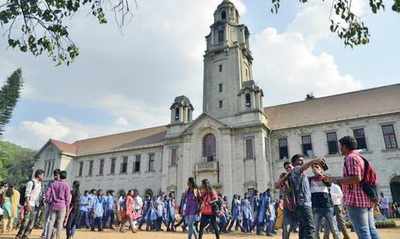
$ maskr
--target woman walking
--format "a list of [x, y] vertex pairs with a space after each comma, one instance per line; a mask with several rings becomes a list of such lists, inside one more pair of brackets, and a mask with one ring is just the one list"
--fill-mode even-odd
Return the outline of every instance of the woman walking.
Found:
[[74, 181], [73, 184], [71, 201], [70, 206], [70, 210], [68, 218], [66, 227], [66, 231], [67, 239], [69, 239], [73, 237], [75, 233], [76, 228], [79, 222], [80, 216], [80, 193], [79, 189], [80, 185], [78, 181]]
[[187, 184], [188, 188], [186, 191], [184, 196], [185, 200], [184, 205], [185, 203], [184, 215], [186, 224], [188, 228], [188, 239], [191, 239], [193, 235], [195, 239], [198, 239], [198, 233], [197, 229], [195, 225], [198, 218], [199, 209], [199, 205], [200, 195], [197, 186], [193, 177], [189, 177]]
[[18, 191], [14, 189], [14, 185], [8, 182], [8, 186], [6, 190], [3, 195], [3, 227], [2, 231], [5, 232], [9, 232], [13, 230], [15, 218], [16, 220], [18, 213], [18, 207], [20, 196]]
[[123, 219], [120, 228], [120, 232], [124, 232], [124, 230], [123, 229], [126, 222], [129, 222], [130, 230], [131, 228], [132, 233], [136, 233], [136, 220], [138, 219], [138, 215], [134, 209], [135, 203], [134, 197], [133, 190], [129, 190], [126, 196], [125, 203], [125, 210], [122, 217]]
[[216, 214], [215, 205], [217, 203], [218, 199], [216, 192], [212, 188], [208, 179], [204, 179], [202, 180], [201, 191], [201, 208], [200, 206], [201, 215], [200, 222], [199, 239], [202, 239], [204, 228], [210, 223], [214, 231], [216, 238], [217, 239], [219, 239], [219, 230], [216, 219]]

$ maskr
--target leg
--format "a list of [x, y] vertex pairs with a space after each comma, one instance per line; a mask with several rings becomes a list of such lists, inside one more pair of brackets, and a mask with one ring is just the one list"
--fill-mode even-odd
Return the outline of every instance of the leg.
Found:
[[201, 216], [200, 223], [199, 235], [199, 239], [202, 239], [203, 235], [204, 229], [207, 225], [209, 222], [209, 217], [207, 216]]
[[349, 208], [349, 215], [354, 229], [358, 237], [358, 238], [365, 239], [371, 239], [370, 229], [369, 226], [369, 222], [368, 209], [366, 208]]
[[368, 210], [368, 221], [370, 232], [371, 238], [374, 239], [379, 239], [379, 236], [375, 226], [375, 222], [373, 213], [373, 209], [371, 208], [369, 209]]
[[49, 221], [48, 228], [46, 233], [47, 235], [46, 234], [46, 239], [51, 239], [52, 237], [54, 227], [55, 221], [56, 223], [57, 216], [56, 211], [52, 211], [54, 210], [50, 211], [49, 217]]
[[350, 237], [348, 233], [345, 221], [343, 214], [342, 207], [338, 205], [337, 204], [334, 208], [335, 212], [335, 215], [339, 231], [342, 232], [343, 236], [343, 239], [350, 239]]
[[319, 233], [320, 235], [321, 224], [323, 216], [321, 212], [320, 213], [320, 209], [315, 209], [313, 214], [315, 225], [315, 239], [319, 239], [320, 238]]
[[214, 231], [215, 237], [216, 235], [216, 239], [219, 239], [219, 230], [216, 219], [216, 216], [211, 216], [211, 225]]
[[326, 212], [324, 216], [326, 220], [325, 222], [326, 226], [327, 224], [330, 231], [331, 231], [334, 239], [339, 239], [339, 235], [338, 228], [335, 216], [334, 215], [334, 209], [332, 208], [328, 208], [330, 209], [326, 209]]
[[314, 237], [314, 224], [312, 211], [311, 207], [305, 206], [298, 206], [296, 209], [296, 217], [298, 218], [300, 231], [299, 232], [299, 238], [304, 239], [313, 239]]
[[63, 229], [64, 220], [66, 212], [66, 210], [65, 208], [60, 210], [55, 214], [57, 214], [57, 218], [56, 231], [56, 239], [60, 239], [61, 237], [61, 233]]

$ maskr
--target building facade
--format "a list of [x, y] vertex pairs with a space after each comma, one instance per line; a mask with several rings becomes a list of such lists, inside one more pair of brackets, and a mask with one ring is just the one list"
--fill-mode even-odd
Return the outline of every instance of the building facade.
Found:
[[193, 120], [194, 107], [187, 96], [177, 96], [170, 107], [171, 113], [170, 123], [166, 125], [117, 134], [81, 140], [71, 143], [50, 139], [37, 154], [35, 168], [45, 168], [46, 180], [51, 180], [52, 169], [59, 168], [69, 171], [69, 181], [80, 180], [83, 189], [101, 188], [105, 190], [116, 190], [137, 188], [141, 193], [150, 192], [154, 193], [172, 191], [179, 195], [185, 190], [187, 178], [193, 176], [198, 182], [207, 177], [216, 189], [231, 198], [234, 193], [242, 193], [254, 190], [262, 191], [273, 187], [273, 183], [283, 170], [283, 162], [296, 153], [303, 153], [309, 158], [326, 157], [330, 174], [339, 176], [342, 172], [343, 160], [339, 153], [338, 138], [347, 135], [354, 135], [359, 143], [359, 148], [377, 169], [380, 181], [380, 189], [395, 200], [400, 200], [400, 151], [398, 143], [400, 136], [400, 84], [319, 98], [309, 97], [304, 101], [268, 107], [263, 106], [263, 90], [253, 81], [252, 58], [249, 42], [250, 33], [247, 27], [241, 23], [238, 11], [230, 1], [223, 0], [214, 13], [214, 22], [210, 27], [210, 34], [206, 36], [207, 49], [204, 55], [203, 113]]

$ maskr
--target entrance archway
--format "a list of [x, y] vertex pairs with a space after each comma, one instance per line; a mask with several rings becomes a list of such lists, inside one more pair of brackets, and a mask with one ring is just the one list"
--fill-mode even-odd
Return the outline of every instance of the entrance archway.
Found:
[[396, 176], [392, 178], [390, 182], [390, 187], [392, 196], [392, 200], [395, 202], [396, 202], [400, 203], [400, 176]]

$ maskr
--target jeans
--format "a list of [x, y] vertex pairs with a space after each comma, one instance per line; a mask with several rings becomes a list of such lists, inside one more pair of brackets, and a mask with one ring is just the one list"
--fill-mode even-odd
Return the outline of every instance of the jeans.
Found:
[[[343, 210], [341, 205], [335, 205], [334, 208], [334, 212], [338, 228], [340, 235], [340, 231], [342, 233], [343, 237], [343, 239], [350, 239], [350, 237], [347, 230], [345, 219], [343, 214]], [[326, 222], [324, 230], [324, 239], [329, 238], [330, 229], [328, 224]]]
[[90, 216], [88, 211], [82, 211], [81, 209], [80, 214], [80, 218], [78, 226], [79, 227], [85, 226], [87, 229], [91, 227], [90, 220]]
[[313, 215], [311, 207], [303, 205], [301, 206], [297, 206], [295, 210], [296, 216], [298, 220], [299, 224], [299, 239], [314, 239], [314, 226]]
[[334, 216], [334, 208], [332, 207], [330, 208], [314, 208], [314, 217], [316, 229], [315, 230], [315, 239], [319, 239], [320, 232], [322, 219], [323, 219], [325, 218], [325, 222], [329, 225], [329, 228], [333, 235], [333, 239], [339, 239], [338, 232], [337, 224], [336, 220]]
[[110, 229], [111, 228], [113, 227], [114, 219], [114, 213], [113, 209], [106, 209], [104, 214], [103, 221], [103, 226], [106, 227], [107, 227], [108, 224]]
[[28, 237], [32, 231], [35, 221], [37, 213], [39, 213], [40, 209], [41, 208], [36, 207], [32, 207], [32, 209], [31, 211], [27, 211], [26, 208], [24, 212], [24, 217], [22, 221], [16, 237]]
[[217, 239], [219, 239], [219, 229], [216, 220], [216, 216], [214, 215], [202, 215], [200, 221], [199, 239], [202, 239], [204, 229], [208, 224], [212, 224], [211, 225], [214, 231], [216, 238]]
[[295, 225], [296, 219], [295, 212], [293, 212], [287, 209], [284, 209], [283, 222], [282, 235], [282, 239], [289, 239], [290, 235], [290, 232], [296, 227]]
[[188, 239], [191, 239], [193, 234], [195, 239], [198, 239], [198, 234], [197, 229], [195, 225], [197, 215], [188, 215], [186, 216], [185, 217], [185, 221], [188, 228]]
[[98, 229], [98, 231], [102, 231], [103, 227], [102, 222], [102, 217], [94, 217], [94, 219], [91, 229], [93, 232], [96, 226]]
[[349, 216], [352, 223], [354, 229], [359, 239], [379, 239], [379, 236], [376, 229], [375, 224], [373, 213], [373, 209], [371, 208], [359, 208], [349, 207], [348, 210]]
[[61, 237], [61, 232], [63, 228], [63, 225], [66, 213], [66, 208], [61, 209], [56, 210], [52, 209], [50, 212], [50, 216], [48, 229], [46, 239], [50, 239], [52, 238], [52, 234], [54, 227], [55, 223], [56, 225], [56, 230], [55, 235], [56, 239], [60, 239]]
[[79, 221], [80, 215], [79, 216], [79, 211], [72, 211], [69, 216], [68, 219], [66, 227], [66, 232], [67, 238], [72, 238], [74, 235]]

